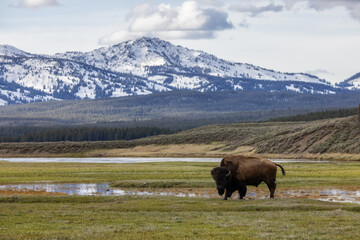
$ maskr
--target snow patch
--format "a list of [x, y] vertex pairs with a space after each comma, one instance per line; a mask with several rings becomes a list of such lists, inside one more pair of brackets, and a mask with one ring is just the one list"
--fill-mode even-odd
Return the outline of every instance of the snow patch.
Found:
[[8, 104], [8, 102], [0, 98], [0, 106], [3, 106]]
[[355, 78], [357, 79], [354, 79], [348, 82], [348, 83], [352, 85], [350, 88], [351, 89], [360, 89], [360, 78]]
[[77, 93], [75, 95], [80, 98], [83, 99], [87, 98], [91, 99], [95, 99], [96, 95], [95, 92], [95, 88], [92, 86], [80, 86]]
[[8, 45], [0, 45], [0, 55], [2, 55], [12, 57], [22, 56], [26, 56], [28, 57], [32, 55], [30, 54], [25, 52], [12, 46]]
[[121, 88], [115, 88], [112, 92], [111, 98], [112, 97], [122, 97], [131, 95], [131, 94], [124, 92], [125, 91]]
[[292, 85], [286, 86], [286, 88], [287, 90], [297, 92], [301, 92], [301, 89], [294, 86], [294, 84], [290, 84]]
[[205, 84], [209, 83], [205, 78], [201, 78], [197, 76], [191, 77], [184, 76], [180, 75], [173, 75], [173, 80], [169, 85], [175, 88], [180, 89], [195, 89], [200, 87]]

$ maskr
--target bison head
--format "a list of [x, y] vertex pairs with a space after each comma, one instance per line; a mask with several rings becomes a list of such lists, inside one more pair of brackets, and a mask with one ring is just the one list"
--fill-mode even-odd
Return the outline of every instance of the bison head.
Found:
[[230, 179], [231, 173], [229, 169], [225, 167], [215, 167], [211, 172], [211, 174], [216, 183], [217, 188], [219, 195], [223, 195], [226, 187]]

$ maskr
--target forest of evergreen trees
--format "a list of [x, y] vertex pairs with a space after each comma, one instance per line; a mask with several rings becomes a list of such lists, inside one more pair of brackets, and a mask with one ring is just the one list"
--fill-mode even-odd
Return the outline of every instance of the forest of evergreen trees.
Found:
[[338, 118], [356, 115], [358, 114], [358, 108], [350, 108], [346, 109], [328, 110], [316, 112], [312, 112], [305, 114], [299, 114], [297, 115], [278, 118], [271, 119], [270, 121], [278, 122], [293, 121], [311, 121], [325, 119], [334, 118]]
[[[146, 121], [151, 120], [153, 126], [161, 128], [168, 127], [185, 129], [182, 125], [183, 120], [197, 120], [190, 126], [201, 125], [196, 123], [198, 119], [206, 120], [227, 117], [232, 118], [225, 121], [212, 121], [212, 123], [225, 123], [249, 121], [264, 121], [274, 118], [323, 110], [355, 107], [359, 104], [360, 92], [332, 94], [302, 94], [294, 92], [274, 92], [220, 91], [203, 93], [194, 91], [174, 91], [172, 92], [164, 92], [146, 95], [133, 96], [100, 100], [56, 101], [6, 106], [0, 106], [0, 126], [51, 126], [80, 125], [104, 122], [124, 122], [125, 124], [117, 127], [128, 127], [127, 123], [136, 121], [136, 125], [128, 126], [133, 128]], [[165, 126], [156, 122], [160, 119], [166, 119], [170, 120]], [[176, 121], [171, 119], [181, 119]]]
[[0, 127], [0, 142], [43, 142], [66, 141], [100, 141], [123, 140], [129, 140], [163, 134], [168, 134], [173, 133], [168, 129], [164, 129], [153, 127], [116, 128], [96, 127], [58, 127], [54, 128], [20, 127]]
[[[148, 124], [152, 125], [156, 122], [163, 128], [148, 126], [136, 126], [137, 122], [122, 122], [126, 126], [121, 126], [121, 122], [106, 123], [108, 122], [80, 126], [78, 125], [66, 126], [40, 127], [28, 126], [14, 126], [0, 127], [0, 142], [44, 142], [67, 141], [101, 141], [124, 140], [130, 140], [157, 135], [174, 133], [182, 130], [210, 124], [221, 123], [226, 124], [234, 122], [252, 121], [254, 114], [261, 114], [262, 112], [249, 113], [248, 118], [241, 118], [243, 113], [239, 115], [235, 114], [222, 114], [223, 118], [207, 119], [179, 119], [175, 118], [151, 120]], [[360, 104], [359, 107], [333, 110], [327, 110], [272, 119], [269, 121], [310, 121], [317, 120], [350, 116], [358, 114], [360, 123]], [[139, 124], [146, 124], [146, 122], [139, 122]], [[267, 115], [270, 113], [263, 113]], [[169, 128], [170, 125], [174, 127]]]

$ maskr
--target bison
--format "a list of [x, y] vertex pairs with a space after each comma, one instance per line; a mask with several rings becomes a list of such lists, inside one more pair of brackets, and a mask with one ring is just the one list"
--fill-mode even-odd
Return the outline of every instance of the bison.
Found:
[[283, 167], [269, 160], [254, 157], [240, 156], [231, 156], [223, 158], [221, 162], [219, 167], [214, 168], [211, 172], [211, 174], [216, 183], [217, 189], [220, 196], [225, 193], [224, 201], [234, 193], [232, 192], [238, 191], [241, 199], [246, 195], [247, 188], [246, 187], [247, 185], [258, 186], [263, 180], [267, 185], [270, 192], [270, 198], [274, 198], [274, 194], [276, 187], [276, 180], [277, 166], [281, 168], [282, 174], [285, 175], [285, 171]]

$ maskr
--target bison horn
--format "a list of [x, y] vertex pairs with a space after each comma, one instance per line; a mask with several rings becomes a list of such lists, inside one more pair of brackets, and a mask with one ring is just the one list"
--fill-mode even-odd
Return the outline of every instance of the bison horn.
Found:
[[229, 170], [228, 174], [225, 176], [228, 177], [231, 175], [231, 171]]

